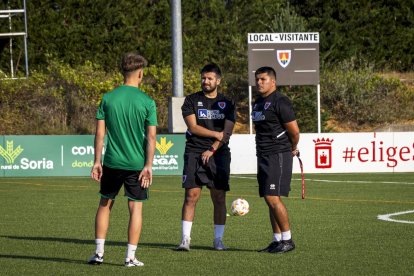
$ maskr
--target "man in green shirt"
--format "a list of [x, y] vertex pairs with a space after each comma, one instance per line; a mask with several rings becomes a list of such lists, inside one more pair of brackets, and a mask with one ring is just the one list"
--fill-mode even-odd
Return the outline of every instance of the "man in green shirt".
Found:
[[[124, 84], [104, 95], [96, 115], [95, 159], [91, 174], [92, 178], [100, 183], [100, 200], [95, 220], [95, 237], [96, 247], [95, 254], [89, 259], [88, 264], [103, 264], [104, 245], [109, 223], [110, 213], [119, 190], [123, 185], [127, 197], [130, 216], [128, 231], [128, 243], [125, 262], [126, 267], [140, 266], [145, 265], [136, 259], [135, 254], [140, 236], [142, 224], [142, 202], [148, 199], [148, 189], [152, 182], [152, 164], [155, 152], [157, 119], [155, 101], [138, 88], [143, 78], [143, 69], [147, 64], [146, 59], [135, 53], [126, 53], [122, 59], [121, 64], [121, 71], [124, 77]], [[105, 130], [107, 134], [107, 143], [102, 166], [102, 153], [104, 145]]]

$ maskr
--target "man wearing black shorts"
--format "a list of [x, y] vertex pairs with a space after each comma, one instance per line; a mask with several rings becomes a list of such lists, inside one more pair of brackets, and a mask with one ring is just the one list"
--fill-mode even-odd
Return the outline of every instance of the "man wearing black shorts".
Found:
[[265, 248], [258, 252], [283, 253], [288, 252], [294, 249], [295, 245], [291, 237], [291, 234], [287, 210], [280, 196], [289, 196], [292, 170], [293, 157], [299, 153], [297, 146], [299, 139], [299, 128], [295, 116], [291, 102], [287, 97], [276, 91], [276, 73], [274, 69], [270, 67], [261, 67], [255, 71], [256, 87], [259, 95], [254, 104], [252, 114], [252, 120], [255, 126], [256, 136], [257, 166], [257, 178], [259, 185], [259, 195], [264, 198], [268, 206], [270, 220], [273, 232], [273, 241]]
[[222, 240], [224, 233], [227, 212], [225, 199], [226, 193], [229, 189], [230, 162], [231, 158], [228, 142], [233, 130], [236, 117], [236, 111], [234, 102], [229, 100], [217, 91], [218, 86], [221, 80], [221, 72], [217, 64], [207, 64], [201, 71], [201, 82], [202, 90], [186, 97], [182, 109], [183, 117], [188, 128], [186, 135], [186, 144], [184, 156], [184, 163], [182, 185], [185, 190], [185, 196], [182, 211], [182, 241], [176, 250], [185, 251], [190, 251], [190, 236], [196, 205], [200, 197], [202, 186], [208, 186], [214, 207], [214, 236], [213, 247], [217, 250], [226, 250]]
[[[142, 224], [142, 204], [148, 197], [148, 189], [152, 182], [152, 164], [155, 152], [157, 119], [155, 102], [139, 88], [143, 75], [143, 69], [148, 63], [143, 57], [135, 53], [126, 53], [123, 58], [121, 64], [121, 70], [124, 77], [124, 84], [105, 94], [98, 109], [96, 116], [95, 159], [91, 174], [92, 178], [100, 183], [100, 200], [95, 220], [95, 239], [96, 247], [95, 254], [88, 260], [88, 264], [103, 264], [104, 245], [109, 223], [110, 213], [120, 188], [124, 185], [125, 195], [128, 199], [129, 214], [128, 241], [124, 265], [128, 267], [141, 266], [145, 265], [134, 256], [140, 236]], [[107, 132], [107, 143], [104, 160], [102, 166], [102, 154], [105, 132]]]

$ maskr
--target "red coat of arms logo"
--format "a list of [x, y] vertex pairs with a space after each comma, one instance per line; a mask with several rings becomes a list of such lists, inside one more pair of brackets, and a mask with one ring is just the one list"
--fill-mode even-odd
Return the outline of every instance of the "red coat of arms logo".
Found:
[[330, 138], [324, 139], [325, 138], [319, 139], [313, 141], [315, 144], [315, 168], [322, 169], [331, 168], [332, 166], [332, 145], [333, 139], [328, 139]]
[[277, 50], [277, 60], [281, 67], [286, 68], [289, 64], [291, 60], [291, 50]]

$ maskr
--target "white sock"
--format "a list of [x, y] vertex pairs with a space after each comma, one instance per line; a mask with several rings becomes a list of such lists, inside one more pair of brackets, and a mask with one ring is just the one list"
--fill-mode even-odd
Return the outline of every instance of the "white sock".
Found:
[[126, 258], [128, 258], [132, 260], [136, 259], [135, 258], [135, 252], [137, 248], [137, 245], [128, 244], [127, 247]]
[[282, 234], [280, 233], [273, 233], [273, 241], [277, 241], [278, 242], [282, 240]]
[[220, 238], [221, 240], [224, 234], [225, 226], [226, 225], [219, 225], [215, 224], [214, 227], [214, 235], [215, 239]]
[[291, 238], [291, 232], [290, 230], [288, 231], [280, 233], [282, 234], [282, 240], [287, 241], [285, 240], [290, 240]]
[[104, 249], [105, 239], [95, 239], [96, 247], [96, 251], [94, 252], [98, 253], [102, 253], [102, 254], [104, 253]]
[[190, 238], [191, 236], [192, 223], [194, 222], [190, 221], [186, 221], [182, 220], [182, 238], [184, 239], [186, 237]]

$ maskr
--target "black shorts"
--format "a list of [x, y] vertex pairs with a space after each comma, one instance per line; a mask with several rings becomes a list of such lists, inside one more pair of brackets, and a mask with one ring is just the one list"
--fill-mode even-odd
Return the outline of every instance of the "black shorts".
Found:
[[224, 151], [222, 152], [217, 152], [212, 156], [215, 166], [213, 175], [210, 182], [208, 183], [203, 182], [198, 175], [200, 171], [201, 163], [201, 153], [184, 153], [184, 164], [182, 180], [182, 188], [199, 188], [205, 185], [209, 188], [213, 188], [219, 190], [229, 191], [230, 189], [229, 181], [230, 169], [231, 155], [229, 151]]
[[259, 185], [259, 193], [260, 197], [268, 196], [288, 196], [291, 189], [290, 185], [291, 183], [292, 171], [293, 157], [291, 152], [284, 152], [275, 154], [257, 157], [257, 178]]
[[114, 200], [118, 194], [123, 184], [124, 188], [125, 195], [128, 199], [136, 201], [142, 201], [148, 199], [148, 188], [142, 188], [140, 183], [138, 179], [140, 171], [133, 171], [129, 170], [115, 169], [103, 166], [103, 174], [101, 179], [100, 192], [101, 196], [105, 198], [109, 198]]

